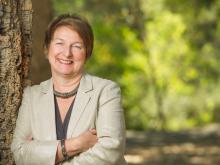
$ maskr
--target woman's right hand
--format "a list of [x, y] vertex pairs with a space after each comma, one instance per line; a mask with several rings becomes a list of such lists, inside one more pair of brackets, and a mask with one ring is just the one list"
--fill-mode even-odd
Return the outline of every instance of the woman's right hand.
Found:
[[98, 140], [97, 135], [97, 133], [95, 129], [90, 129], [90, 130], [83, 133], [76, 137], [68, 139], [65, 142], [65, 147], [69, 156], [72, 156], [85, 151], [87, 150], [96, 144]]

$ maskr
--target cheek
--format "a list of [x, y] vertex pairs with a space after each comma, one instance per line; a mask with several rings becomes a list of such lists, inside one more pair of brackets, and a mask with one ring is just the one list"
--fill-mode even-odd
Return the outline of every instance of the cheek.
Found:
[[50, 60], [54, 59], [58, 54], [60, 52], [56, 49], [49, 49], [47, 54], [47, 58]]
[[53, 51], [52, 50], [48, 51], [47, 57], [51, 65], [52, 62], [53, 63], [54, 63], [56, 55], [57, 54]]
[[86, 54], [87, 53], [83, 52], [80, 57], [80, 58], [82, 61], [86, 61]]
[[51, 45], [48, 50], [48, 55], [57, 56], [55, 55], [62, 51], [61, 48]]

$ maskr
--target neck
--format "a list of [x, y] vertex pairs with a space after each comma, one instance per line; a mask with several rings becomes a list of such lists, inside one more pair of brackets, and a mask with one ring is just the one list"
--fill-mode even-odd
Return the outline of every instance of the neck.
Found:
[[83, 74], [79, 74], [79, 75], [72, 77], [64, 77], [56, 76], [52, 75], [52, 79], [54, 87], [55, 90], [57, 91], [68, 92], [72, 90], [79, 85], [82, 75]]

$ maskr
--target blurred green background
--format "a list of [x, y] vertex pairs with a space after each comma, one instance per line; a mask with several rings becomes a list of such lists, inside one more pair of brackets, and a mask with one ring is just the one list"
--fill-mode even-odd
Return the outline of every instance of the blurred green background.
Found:
[[[92, 25], [95, 36], [95, 45], [93, 54], [87, 65], [87, 70], [89, 73], [113, 80], [119, 83], [122, 90], [123, 100], [123, 104], [125, 112], [127, 129], [140, 130], [156, 130], [177, 131], [189, 129], [196, 127], [202, 127], [209, 124], [219, 123], [220, 119], [220, 101], [219, 97], [220, 89], [220, 54], [220, 19], [220, 1], [216, 0], [111, 0], [107, 1], [99, 0], [51, 0], [52, 13], [50, 18], [62, 13], [77, 13], [86, 17]], [[34, 61], [32, 65], [39, 65]]]

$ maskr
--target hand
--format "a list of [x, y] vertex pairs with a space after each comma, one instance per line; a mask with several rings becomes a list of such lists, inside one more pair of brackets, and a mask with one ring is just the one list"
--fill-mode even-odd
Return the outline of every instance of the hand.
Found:
[[87, 150], [96, 144], [98, 140], [97, 135], [97, 133], [95, 129], [90, 129], [90, 130], [85, 132], [74, 138], [68, 139], [67, 138], [65, 145], [66, 143], [66, 149], [69, 156], [72, 156], [79, 153], [83, 152]]
[[77, 145], [79, 145], [82, 152], [87, 150], [93, 146], [95, 145], [95, 142], [96, 144], [98, 140], [97, 137], [97, 133], [95, 129], [91, 129], [88, 131], [83, 133], [77, 137], [78, 142], [79, 144]]
[[26, 139], [26, 140], [30, 141], [34, 140], [33, 139], [32, 135], [29, 135]]

